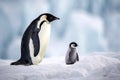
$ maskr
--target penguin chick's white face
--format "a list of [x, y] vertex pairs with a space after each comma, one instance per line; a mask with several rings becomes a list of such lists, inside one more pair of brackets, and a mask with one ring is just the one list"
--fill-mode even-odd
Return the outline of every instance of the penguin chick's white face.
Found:
[[71, 48], [76, 48], [75, 44], [71, 44]]
[[73, 42], [71, 42], [69, 46], [72, 48], [76, 48], [78, 46], [77, 43]]

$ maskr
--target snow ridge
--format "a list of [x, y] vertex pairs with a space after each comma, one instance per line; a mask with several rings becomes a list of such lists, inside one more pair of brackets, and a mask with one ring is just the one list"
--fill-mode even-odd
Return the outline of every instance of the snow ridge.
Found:
[[100, 54], [102, 55], [96, 54], [85, 56], [79, 56], [80, 58], [79, 62], [74, 63], [76, 64], [70, 65], [66, 65], [64, 61], [64, 57], [59, 57], [47, 58], [43, 60], [43, 62], [38, 65], [26, 66], [18, 65], [20, 66], [11, 66], [10, 63], [12, 61], [4, 60], [0, 60], [0, 80], [120, 80], [120, 55], [115, 53], [110, 54], [111, 53], [107, 54]]

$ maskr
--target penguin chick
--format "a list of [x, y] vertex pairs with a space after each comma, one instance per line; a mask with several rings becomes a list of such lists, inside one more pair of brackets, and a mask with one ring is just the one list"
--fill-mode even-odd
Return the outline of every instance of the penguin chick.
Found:
[[51, 14], [47, 13], [43, 13], [45, 14], [42, 14], [39, 16], [34, 20], [33, 20], [24, 33], [22, 38], [21, 45], [21, 58], [17, 61], [10, 64], [13, 65], [26, 65], [39, 64], [42, 60], [44, 56], [49, 40], [50, 36], [50, 29], [51, 31], [50, 23], [55, 20], [56, 20], [60, 19], [56, 17]]
[[77, 51], [77, 49], [76, 49], [78, 45], [77, 44], [76, 42], [71, 42], [69, 45], [69, 46], [65, 59], [65, 63], [68, 65], [73, 64], [77, 61], [79, 61], [79, 57]]

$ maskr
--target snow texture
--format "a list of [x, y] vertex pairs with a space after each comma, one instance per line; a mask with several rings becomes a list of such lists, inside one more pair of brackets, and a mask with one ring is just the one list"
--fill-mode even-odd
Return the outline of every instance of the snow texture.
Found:
[[13, 61], [7, 60], [0, 60], [0, 80], [120, 80], [120, 54], [118, 53], [102, 53], [100, 54], [96, 52], [91, 55], [83, 56], [84, 55], [79, 55], [80, 60], [74, 64], [72, 65], [66, 65], [64, 59], [64, 57], [60, 57], [46, 58], [38, 65], [26, 66], [18, 65], [20, 66], [13, 66], [9, 64]]

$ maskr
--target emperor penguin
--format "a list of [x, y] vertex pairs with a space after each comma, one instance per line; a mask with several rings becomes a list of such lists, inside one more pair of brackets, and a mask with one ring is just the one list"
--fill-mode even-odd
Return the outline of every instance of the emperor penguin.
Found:
[[39, 64], [42, 60], [44, 56], [47, 46], [49, 41], [51, 28], [50, 23], [55, 20], [56, 20], [60, 19], [58, 18], [53, 15], [48, 13], [43, 13], [45, 14], [42, 14], [39, 16], [34, 20], [33, 20], [24, 33], [22, 38], [21, 45], [21, 57], [18, 61], [10, 63], [12, 64], [10, 65], [30, 65]]
[[69, 45], [69, 46], [65, 59], [65, 63], [68, 65], [73, 64], [77, 61], [79, 61], [79, 57], [78, 54], [77, 49], [76, 49], [78, 45], [77, 44], [76, 42], [71, 42]]

